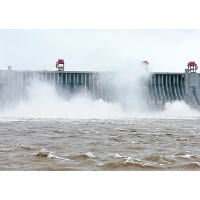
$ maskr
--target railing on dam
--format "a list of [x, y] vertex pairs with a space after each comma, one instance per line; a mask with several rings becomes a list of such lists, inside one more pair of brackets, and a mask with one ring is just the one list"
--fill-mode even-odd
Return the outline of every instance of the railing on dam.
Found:
[[[6, 103], [10, 99], [17, 101], [21, 98], [26, 98], [26, 94], [29, 86], [32, 80], [38, 80], [48, 82], [54, 84], [60, 93], [65, 94], [69, 99], [72, 94], [79, 92], [86, 92], [90, 94], [92, 98], [97, 99], [103, 98], [106, 101], [114, 101], [119, 98], [119, 94], [116, 94], [116, 89], [115, 84], [121, 84], [113, 81], [113, 73], [99, 72], [66, 71], [62, 72], [54, 71], [24, 71], [2, 70], [0, 73], [0, 98], [1, 104]], [[144, 95], [144, 97], [147, 102], [155, 107], [163, 106], [167, 102], [180, 101], [185, 100], [187, 103], [197, 105], [195, 106], [200, 106], [200, 78], [198, 73], [189, 73], [186, 69], [186, 73], [153, 73], [149, 75], [147, 79], [143, 80], [140, 88]], [[133, 95], [137, 96], [137, 92]]]

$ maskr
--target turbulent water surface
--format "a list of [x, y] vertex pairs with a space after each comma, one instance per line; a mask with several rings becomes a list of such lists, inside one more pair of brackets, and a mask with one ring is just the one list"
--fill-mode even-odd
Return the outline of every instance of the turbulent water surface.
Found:
[[36, 81], [29, 87], [27, 97], [16, 103], [13, 99], [15, 89], [9, 90], [12, 96], [5, 96], [8, 100], [5, 105], [1, 107], [0, 114], [0, 170], [200, 170], [200, 112], [192, 109], [183, 102], [166, 103], [164, 110], [160, 111], [147, 110], [142, 97], [139, 93], [139, 89], [130, 87], [124, 91], [123, 95], [127, 97], [122, 102], [107, 102], [100, 99], [95, 100], [80, 94], [68, 100], [61, 98], [54, 87], [50, 85]]
[[72, 119], [24, 118], [1, 118], [0, 123], [0, 170], [200, 170], [200, 127], [199, 118], [181, 119], [138, 118], [122, 119]]

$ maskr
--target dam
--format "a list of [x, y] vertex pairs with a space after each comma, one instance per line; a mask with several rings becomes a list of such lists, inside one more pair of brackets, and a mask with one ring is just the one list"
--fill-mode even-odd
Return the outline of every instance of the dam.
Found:
[[[120, 98], [123, 99], [123, 97], [119, 97], [113, 84], [114, 73], [110, 72], [72, 71], [26, 71], [4, 70], [0, 70], [0, 106], [2, 107], [10, 103], [13, 103], [27, 98], [27, 91], [32, 80], [38, 80], [46, 82], [54, 85], [60, 95], [70, 99], [71, 96], [80, 92], [85, 92], [90, 95], [94, 99], [102, 99], [109, 102], [116, 101]], [[196, 108], [200, 108], [200, 74], [192, 71], [186, 68], [185, 73], [150, 73], [148, 78], [142, 79], [142, 84], [139, 86], [145, 100], [151, 109], [162, 109], [167, 102], [180, 101], [184, 101], [188, 104]]]

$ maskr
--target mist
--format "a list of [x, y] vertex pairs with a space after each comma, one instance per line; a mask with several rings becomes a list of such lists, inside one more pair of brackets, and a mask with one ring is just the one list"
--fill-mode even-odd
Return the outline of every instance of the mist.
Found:
[[[88, 90], [79, 90], [79, 92], [73, 93], [66, 89], [62, 91], [61, 86], [59, 88], [53, 83], [42, 81], [36, 78], [26, 85], [26, 90], [20, 92], [19, 87], [21, 88], [22, 81], [21, 80], [17, 83], [11, 85], [7, 84], [8, 88], [5, 91], [4, 97], [6, 96], [5, 100], [6, 104], [0, 112], [0, 116], [8, 117], [49, 118], [122, 118], [126, 118], [130, 115], [138, 113], [139, 114], [147, 112], [148, 103], [143, 97], [144, 87], [143, 83], [149, 78], [149, 73], [144, 64], [134, 62], [129, 59], [111, 73], [105, 73], [101, 76], [103, 87], [105, 87], [106, 99], [94, 99]], [[10, 83], [12, 78], [8, 80], [5, 78], [6, 82]], [[13, 98], [14, 95], [19, 97], [17, 99]], [[10, 90], [9, 94], [6, 93]]]
[[[147, 103], [150, 103], [143, 100], [142, 93], [138, 93], [141, 85], [136, 80], [133, 82], [138, 83], [137, 88], [131, 86], [126, 90], [124, 91], [123, 95], [127, 94], [122, 100], [124, 101], [107, 102], [101, 99], [93, 100], [91, 96], [86, 93], [79, 93], [74, 95], [69, 99], [67, 100], [58, 94], [55, 85], [41, 81], [35, 80], [31, 82], [28, 88], [27, 98], [21, 100], [13, 106], [8, 106], [0, 110], [0, 121], [10, 121], [20, 119], [20, 120], [35, 119], [64, 119], [68, 120], [87, 119], [113, 119], [111, 120], [125, 119], [127, 120], [137, 118], [144, 118], [167, 119], [183, 119], [200, 118], [200, 112], [192, 108], [183, 101], [179, 101], [171, 103], [166, 103], [164, 110], [154, 110], [154, 111], [147, 109]], [[124, 83], [122, 83], [121, 87], [117, 87], [118, 92], [122, 92], [123, 86], [127, 86], [128, 81]]]

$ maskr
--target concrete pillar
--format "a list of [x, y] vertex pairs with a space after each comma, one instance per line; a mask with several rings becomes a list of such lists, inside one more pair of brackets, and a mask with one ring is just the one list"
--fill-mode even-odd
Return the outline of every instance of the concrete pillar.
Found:
[[161, 102], [162, 101], [163, 103], [164, 99], [164, 94], [161, 83], [162, 75], [163, 74], [159, 74], [158, 77], [158, 90]]
[[174, 100], [174, 96], [172, 90], [172, 82], [171, 75], [168, 75], [168, 79], [169, 89], [170, 101], [173, 101]]
[[66, 85], [66, 73], [63, 73], [63, 85]]
[[156, 87], [156, 74], [152, 77], [153, 85], [152, 84], [155, 98], [155, 102], [159, 101], [158, 100], [157, 90]]
[[185, 101], [189, 104], [193, 104], [193, 103], [197, 105], [199, 105], [200, 103], [200, 75], [197, 73], [189, 73], [187, 68], [185, 71]]
[[72, 80], [73, 90], [76, 86], [76, 77], [74, 73], [72, 75]]
[[91, 74], [89, 72], [88, 77], [88, 88], [91, 94], [92, 93], [92, 89], [91, 91], [92, 86], [91, 88], [92, 83]]
[[191, 94], [190, 93], [189, 87], [190, 83], [189, 85], [190, 80], [189, 80], [191, 76], [189, 76], [189, 72], [188, 69], [185, 69], [185, 99], [186, 103], [189, 103], [190, 102], [190, 98]]
[[95, 100], [95, 74], [93, 72], [92, 77], [92, 96]]
[[80, 83], [82, 88], [84, 88], [84, 74], [82, 73], [80, 73], [81, 79], [81, 83]]
[[174, 73], [172, 76], [173, 79], [172, 80], [173, 85], [172, 85], [174, 93], [174, 99], [177, 100], [178, 100], [177, 90], [176, 85], [175, 81], [176, 83], [176, 76]]
[[73, 85], [75, 89], [76, 87], [76, 74], [74, 72], [72, 76], [73, 76]]
[[68, 85], [68, 73], [66, 73], [66, 79], [65, 84]]
[[87, 80], [86, 73], [84, 73], [84, 85], [85, 93], [87, 90]]
[[59, 73], [59, 84], [62, 85], [63, 85], [63, 73]]
[[169, 89], [168, 84], [168, 77], [167, 79], [168, 75], [166, 73], [165, 76], [165, 81], [164, 81], [166, 92], [166, 97], [167, 101], [170, 101]]
[[72, 87], [72, 74], [70, 73], [68, 73], [68, 86], [70, 89], [71, 91]]
[[162, 97], [164, 104], [166, 102], [166, 98], [164, 84], [164, 76], [162, 73], [161, 78], [161, 85]]
[[[179, 87], [182, 101], [184, 98], [185, 100], [185, 97], [183, 85], [185, 84], [183, 80], [183, 76], [182, 74], [179, 78]], [[184, 80], [185, 80], [185, 79], [184, 78]]]
[[181, 100], [182, 98], [181, 99], [181, 94], [179, 84], [179, 79], [180, 75], [176, 75], [175, 83], [177, 90], [178, 99]]

